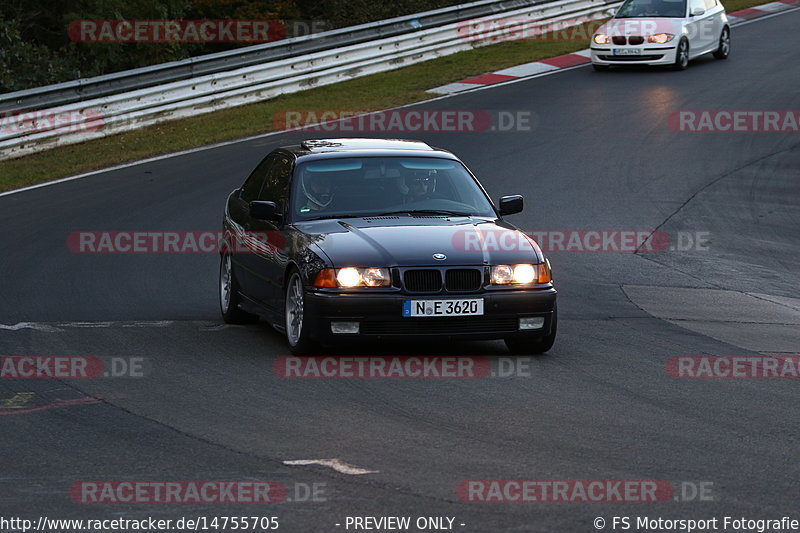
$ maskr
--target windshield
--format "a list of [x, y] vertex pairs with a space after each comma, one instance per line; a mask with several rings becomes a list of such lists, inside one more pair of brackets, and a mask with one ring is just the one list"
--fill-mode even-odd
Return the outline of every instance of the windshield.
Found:
[[686, 17], [686, 0], [627, 0], [620, 8], [614, 18], [654, 17], [681, 18]]
[[355, 217], [410, 213], [441, 215], [497, 217], [489, 201], [474, 179], [460, 162], [447, 159], [420, 157], [350, 158], [324, 159], [298, 164], [292, 189], [291, 207], [293, 220], [309, 220], [323, 218]]

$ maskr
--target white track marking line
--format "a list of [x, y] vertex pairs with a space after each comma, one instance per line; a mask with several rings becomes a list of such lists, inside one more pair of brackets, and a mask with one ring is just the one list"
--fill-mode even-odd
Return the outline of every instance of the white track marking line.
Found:
[[22, 322], [14, 325], [10, 325], [0, 324], [0, 330], [7, 330], [16, 331], [24, 329], [31, 329], [46, 332], [59, 332], [64, 331], [58, 328], [49, 325], [30, 322]]
[[333, 458], [335, 459], [322, 459], [300, 460], [287, 460], [283, 461], [283, 464], [293, 466], [316, 465], [329, 467], [341, 473], [351, 475], [361, 475], [374, 473], [378, 473], [379, 471], [363, 469], [343, 462], [339, 459]]
[[168, 327], [172, 325], [174, 321], [166, 320], [159, 321], [138, 321], [122, 323], [120, 327], [127, 328], [147, 328], [152, 327], [159, 328]]
[[108, 321], [104, 322], [79, 321], [77, 322], [71, 322], [59, 323], [58, 325], [63, 327], [76, 328], [109, 328], [112, 326], [112, 322]]
[[159, 321], [120, 321], [116, 322], [108, 321], [86, 321], [62, 322], [53, 324], [30, 322], [23, 322], [11, 325], [0, 324], [0, 330], [7, 330], [14, 331], [26, 329], [31, 329], [51, 333], [63, 332], [63, 328], [76, 328], [93, 329], [119, 327], [126, 328], [163, 328], [172, 326], [175, 321], [167, 320]]
[[147, 328], [151, 327], [160, 328], [172, 326], [173, 321], [167, 320], [159, 321], [79, 321], [58, 323], [57, 325], [62, 327], [77, 328], [109, 328], [113, 327], [134, 328]]
[[[6, 196], [57, 184], [93, 176], [95, 175], [180, 156], [251, 141], [287, 133], [285, 130], [281, 130], [203, 146], [148, 158], [88, 172], [22, 188], [0, 193], [0, 197]], [[455, 93], [447, 94], [418, 102], [372, 112], [377, 113], [397, 109], [402, 109], [416, 106], [477, 91], [491, 89], [507, 85], [588, 66], [589, 62], [552, 71], [489, 85], [479, 86], [471, 90]], [[789, 9], [737, 23], [736, 27], [794, 12], [800, 8], [792, 8], [790, 4], [786, 5], [790, 5]]]

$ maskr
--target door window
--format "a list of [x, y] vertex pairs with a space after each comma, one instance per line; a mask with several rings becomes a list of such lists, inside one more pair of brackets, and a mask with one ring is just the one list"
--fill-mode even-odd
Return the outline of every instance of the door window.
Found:
[[283, 154], [277, 154], [269, 159], [269, 164], [266, 173], [266, 179], [264, 185], [259, 194], [258, 200], [276, 202], [278, 213], [283, 213], [291, 175], [292, 171], [292, 162], [291, 158]]
[[266, 180], [269, 164], [272, 157], [271, 155], [261, 162], [246, 181], [243, 187], [241, 195], [242, 200], [249, 202], [259, 199], [263, 187]]

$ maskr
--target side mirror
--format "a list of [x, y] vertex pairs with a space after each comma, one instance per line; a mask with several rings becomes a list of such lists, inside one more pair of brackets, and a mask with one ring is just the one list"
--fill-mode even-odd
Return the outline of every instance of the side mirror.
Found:
[[508, 195], [500, 198], [499, 205], [500, 216], [510, 215], [521, 212], [524, 206], [523, 195]]
[[693, 8], [691, 12], [691, 16], [695, 17], [696, 16], [700, 16], [704, 15], [705, 11], [705, 9], [701, 7], [695, 7], [697, 8]]
[[266, 220], [279, 221], [282, 219], [282, 215], [277, 212], [277, 207], [275, 202], [267, 201], [251, 201], [249, 207], [250, 217], [259, 220]]

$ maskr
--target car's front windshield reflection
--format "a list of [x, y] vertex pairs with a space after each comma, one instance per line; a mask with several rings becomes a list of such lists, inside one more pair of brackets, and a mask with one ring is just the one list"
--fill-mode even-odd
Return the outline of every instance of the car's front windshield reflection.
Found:
[[614, 18], [660, 17], [673, 18], [681, 18], [686, 16], [686, 0], [627, 0], [620, 8]]
[[423, 157], [363, 157], [314, 160], [298, 164], [294, 175], [291, 207], [293, 220], [413, 213], [490, 217], [496, 216], [489, 200], [462, 164], [455, 160]]

